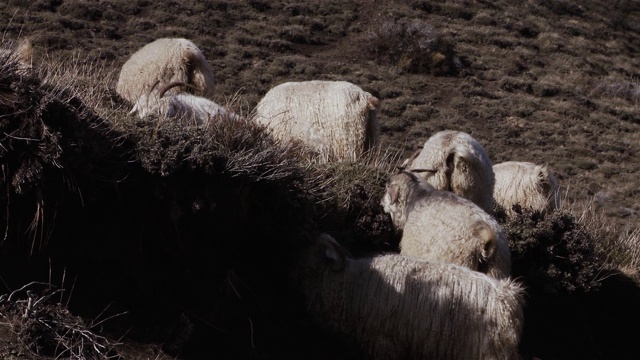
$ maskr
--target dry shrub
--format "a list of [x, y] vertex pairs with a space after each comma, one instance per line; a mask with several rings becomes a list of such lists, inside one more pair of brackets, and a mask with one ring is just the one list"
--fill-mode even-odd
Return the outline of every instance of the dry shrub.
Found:
[[593, 246], [606, 255], [606, 264], [604, 268], [618, 271], [640, 283], [640, 228], [620, 228], [615, 224], [608, 220], [605, 210], [597, 206], [597, 196], [594, 196], [591, 200], [579, 202], [575, 201], [563, 205], [564, 209], [572, 214], [577, 220], [577, 222], [583, 225], [592, 237], [599, 240]]
[[384, 212], [380, 204], [388, 177], [391, 172], [391, 165], [398, 161], [399, 153], [387, 149], [384, 153], [379, 150], [374, 153], [365, 155], [360, 161], [352, 162], [332, 162], [321, 164], [316, 164], [311, 170], [317, 174], [318, 181], [322, 184], [317, 196], [320, 201], [316, 206], [319, 219], [319, 229], [330, 234], [356, 256], [389, 251], [397, 251], [399, 236], [392, 224], [390, 216]]
[[[630, 345], [634, 335], [623, 329], [640, 321], [640, 312], [637, 307], [640, 295], [637, 279], [638, 252], [637, 231], [619, 237], [602, 215], [597, 213], [589, 206], [579, 208], [575, 204], [565, 204], [558, 210], [544, 216], [538, 212], [522, 211], [514, 218], [506, 219], [501, 209], [495, 209], [494, 215], [501, 223], [509, 240], [512, 253], [512, 276], [518, 278], [526, 286], [525, 326], [519, 352], [527, 358], [577, 358], [588, 359], [611, 358], [636, 358], [639, 350]], [[586, 337], [597, 341], [585, 342]]]
[[559, 15], [566, 15], [579, 16], [583, 14], [585, 10], [580, 4], [573, 1], [567, 0], [544, 0], [540, 1], [541, 5], [546, 7], [553, 12]]
[[412, 73], [431, 73], [435, 75], [452, 75], [457, 73], [463, 66], [462, 62], [454, 53], [453, 47], [441, 37], [439, 32], [429, 23], [420, 19], [396, 19], [379, 16], [373, 23], [372, 28], [366, 35], [365, 42], [368, 49], [379, 63], [393, 65], [405, 71]]
[[522, 278], [530, 293], [537, 293], [550, 296], [570, 294], [576, 291], [588, 292], [600, 285], [601, 277], [601, 272], [606, 264], [606, 255], [597, 244], [598, 240], [568, 212], [560, 211], [555, 211], [545, 216], [536, 211], [521, 210], [519, 214], [502, 225], [509, 240], [513, 263], [512, 272], [513, 276]]
[[[0, 107], [5, 115], [0, 123], [0, 128], [5, 135], [0, 154], [5, 169], [4, 180], [11, 185], [7, 193], [26, 194], [43, 180], [45, 170], [78, 166], [109, 154], [112, 147], [106, 121], [97, 115], [94, 108], [86, 105], [84, 101], [95, 104], [104, 100], [105, 87], [95, 87], [93, 83], [81, 88], [73, 80], [80, 79], [78, 67], [71, 75], [69, 71], [75, 67], [71, 66], [63, 69], [55, 66], [37, 68], [26, 73], [22, 72], [14, 61], [6, 57], [0, 59]], [[66, 158], [62, 158], [62, 152], [66, 152]]]
[[82, 318], [72, 315], [64, 305], [53, 298], [62, 298], [63, 289], [54, 289], [51, 284], [31, 282], [16, 290], [0, 296], [0, 318], [3, 322], [2, 326], [9, 326], [12, 337], [16, 340], [12, 346], [15, 350], [32, 359], [105, 359], [118, 358], [113, 349], [118, 344], [96, 334], [94, 329], [98, 324], [87, 324]]

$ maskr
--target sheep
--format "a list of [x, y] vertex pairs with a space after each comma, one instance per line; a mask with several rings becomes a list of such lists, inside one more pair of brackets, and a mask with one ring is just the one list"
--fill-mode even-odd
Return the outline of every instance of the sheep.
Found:
[[123, 98], [133, 104], [145, 93], [146, 87], [158, 80], [162, 83], [181, 82], [191, 85], [189, 92], [197, 96], [210, 97], [214, 94], [215, 86], [214, 76], [209, 64], [200, 49], [189, 40], [181, 38], [160, 38], [142, 47], [129, 58], [122, 67], [116, 87], [116, 92]]
[[558, 184], [556, 179], [552, 172], [547, 165], [539, 165], [531, 162], [511, 161], [507, 161], [493, 166], [495, 177], [495, 185], [493, 194], [495, 203], [503, 207], [506, 212], [509, 216], [515, 216], [514, 205], [518, 205], [523, 209], [527, 209], [543, 213], [550, 212], [560, 207], [560, 197]]
[[227, 119], [234, 121], [240, 119], [240, 116], [228, 111], [223, 107], [208, 99], [183, 92], [166, 95], [167, 91], [178, 86], [186, 86], [186, 84], [178, 82], [167, 84], [159, 89], [155, 89], [159, 81], [156, 81], [152, 87], [136, 101], [130, 113], [131, 115], [137, 113], [140, 118], [144, 118], [152, 113], [167, 118], [171, 118], [184, 119], [193, 122], [198, 125], [204, 124], [211, 120], [220, 118]]
[[421, 174], [431, 185], [438, 189], [451, 191], [462, 197], [466, 198], [477, 204], [484, 210], [488, 212], [492, 211], [494, 185], [495, 181], [491, 160], [480, 143], [468, 134], [460, 131], [446, 130], [435, 133], [427, 140], [421, 150], [417, 151], [402, 164], [408, 169], [429, 169], [434, 171]]
[[420, 259], [391, 253], [367, 258], [354, 259], [328, 234], [320, 234], [312, 244], [298, 254], [299, 268], [292, 275], [296, 288], [300, 289], [304, 305], [311, 320], [326, 330], [353, 341], [373, 359], [401, 359], [506, 360], [519, 358], [518, 350], [523, 324], [524, 288], [513, 279], [495, 279], [458, 265]]
[[378, 120], [379, 99], [354, 84], [344, 81], [327, 81], [313, 80], [300, 82], [287, 82], [279, 85], [268, 91], [255, 108], [254, 121], [265, 126], [277, 138], [284, 141], [295, 139], [300, 140], [316, 153], [318, 162], [325, 163], [332, 161], [356, 161], [364, 154], [379, 148], [380, 138], [380, 128]]
[[506, 236], [497, 221], [474, 203], [451, 192], [436, 189], [414, 173], [402, 170], [388, 178], [386, 191], [381, 201], [384, 211], [390, 214], [395, 228], [403, 232], [400, 242], [400, 254], [457, 264], [489, 275], [496, 278], [507, 278], [511, 273], [511, 256]]

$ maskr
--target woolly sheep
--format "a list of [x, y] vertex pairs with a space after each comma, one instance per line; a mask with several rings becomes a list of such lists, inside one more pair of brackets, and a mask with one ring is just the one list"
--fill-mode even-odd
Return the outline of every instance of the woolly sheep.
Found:
[[404, 255], [457, 264], [489, 275], [496, 278], [507, 278], [511, 273], [511, 256], [508, 243], [501, 227], [494, 218], [470, 201], [450, 192], [436, 189], [414, 173], [407, 171], [401, 171], [389, 178], [381, 204], [385, 212], [389, 213], [396, 228], [402, 231], [402, 237], [400, 241], [400, 253]]
[[557, 209], [560, 205], [560, 196], [557, 181], [552, 172], [546, 165], [539, 165], [531, 162], [507, 161], [493, 166], [495, 176], [494, 199], [495, 203], [503, 207], [509, 216], [513, 216], [515, 213], [512, 207], [517, 204], [523, 209], [529, 209], [542, 212], [549, 212]]
[[339, 161], [357, 161], [364, 153], [378, 148], [380, 140], [380, 129], [377, 117], [379, 103], [378, 99], [354, 84], [344, 81], [324, 81], [315, 80], [309, 81], [283, 83], [271, 89], [259, 102], [255, 110], [254, 119], [257, 123], [265, 125], [275, 137], [285, 141], [294, 138], [300, 140], [317, 153], [320, 162]]
[[214, 76], [209, 64], [200, 49], [189, 40], [181, 38], [160, 38], [142, 47], [129, 58], [122, 67], [116, 87], [116, 92], [131, 103], [135, 103], [141, 95], [145, 93], [146, 88], [157, 81], [163, 84], [174, 82], [181, 82], [191, 85], [189, 92], [198, 96], [209, 97], [213, 95], [215, 87]]
[[370, 258], [353, 259], [330, 235], [323, 234], [298, 258], [302, 265], [296, 285], [301, 289], [308, 313], [313, 320], [330, 331], [354, 341], [374, 359], [397, 359], [506, 360], [518, 358], [518, 349], [523, 323], [523, 288], [511, 279], [495, 279], [457, 265], [424, 260], [397, 254], [380, 255]]
[[421, 175], [433, 186], [438, 189], [451, 191], [475, 203], [488, 212], [492, 211], [494, 184], [495, 180], [491, 161], [484, 149], [475, 139], [468, 134], [460, 131], [445, 130], [436, 133], [427, 140], [422, 149], [415, 152], [412, 157], [406, 160], [403, 164], [407, 169], [430, 169], [434, 172], [425, 172]]
[[166, 94], [168, 90], [178, 86], [186, 86], [186, 84], [177, 82], [168, 84], [156, 90], [157, 82], [146, 93], [139, 97], [129, 114], [137, 113], [140, 118], [144, 118], [153, 113], [162, 117], [189, 120], [199, 125], [204, 124], [213, 119], [225, 118], [231, 120], [239, 120], [239, 116], [226, 110], [225, 108], [206, 98], [197, 96], [183, 92], [171, 94]]

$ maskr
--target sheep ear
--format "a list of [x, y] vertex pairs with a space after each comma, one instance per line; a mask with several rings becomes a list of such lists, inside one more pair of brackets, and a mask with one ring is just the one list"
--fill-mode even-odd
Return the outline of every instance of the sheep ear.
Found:
[[476, 229], [476, 234], [480, 239], [482, 244], [482, 248], [479, 261], [481, 268], [485, 267], [494, 256], [497, 249], [498, 243], [497, 234], [490, 228], [483, 224], [480, 228]]
[[335, 271], [342, 269], [345, 265], [346, 259], [349, 255], [347, 251], [331, 236], [323, 233], [318, 236], [319, 240], [325, 248], [324, 253], [325, 258], [328, 259], [331, 264], [330, 268]]
[[545, 165], [538, 165], [536, 168], [538, 178], [542, 180], [546, 178], [548, 174], [548, 167]]
[[399, 185], [397, 184], [391, 184], [387, 186], [387, 192], [389, 195], [391, 204], [396, 204], [398, 200], [399, 194]]
[[453, 191], [452, 184], [452, 178], [453, 172], [458, 163], [456, 155], [453, 151], [447, 156], [446, 161], [446, 169], [445, 174], [447, 181], [447, 185], [446, 190], [449, 191]]
[[377, 98], [378, 97], [372, 96], [367, 99], [368, 103], [369, 109], [373, 110], [377, 110], [379, 106], [380, 102], [381, 101]]
[[548, 176], [548, 169], [546, 165], [537, 165], [535, 169], [536, 172], [535, 172], [537, 179], [542, 186], [544, 190], [549, 190], [551, 186]]

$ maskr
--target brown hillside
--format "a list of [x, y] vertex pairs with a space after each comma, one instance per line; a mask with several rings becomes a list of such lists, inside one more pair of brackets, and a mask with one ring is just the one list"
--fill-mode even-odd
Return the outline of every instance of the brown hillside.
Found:
[[[110, 61], [117, 70], [134, 50], [159, 37], [186, 37], [200, 46], [212, 65], [219, 82], [217, 101], [224, 101], [239, 92], [248, 112], [272, 86], [289, 80], [336, 79], [352, 81], [382, 98], [383, 146], [401, 150], [406, 154], [436, 131], [447, 128], [468, 131], [484, 145], [494, 161], [519, 160], [547, 163], [556, 170], [572, 201], [593, 199], [619, 225], [637, 227], [640, 209], [637, 178], [640, 137], [638, 66], [640, 5], [634, 1], [592, 1], [581, 3], [563, 0], [528, 1], [516, 4], [506, 1], [322, 1], [308, 4], [280, 1], [113, 1], [14, 0], [0, 4], [4, 37], [32, 37], [38, 57], [78, 53], [81, 59]], [[409, 23], [414, 25], [414, 34], [402, 33]], [[413, 48], [400, 42], [415, 42]]]

